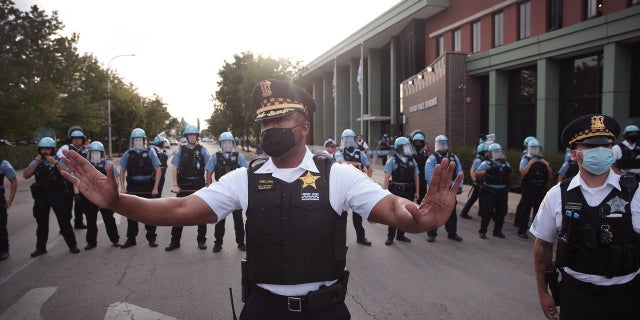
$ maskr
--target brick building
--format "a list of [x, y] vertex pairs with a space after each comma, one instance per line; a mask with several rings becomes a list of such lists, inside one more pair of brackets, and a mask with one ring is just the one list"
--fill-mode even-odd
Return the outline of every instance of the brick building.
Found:
[[623, 126], [640, 118], [640, 0], [487, 0], [479, 1], [457, 0], [406, 0], [400, 2], [307, 65], [301, 81], [316, 98], [318, 106], [314, 119], [313, 144], [320, 144], [327, 137], [338, 137], [345, 127], [364, 133], [369, 142], [375, 142], [384, 132], [398, 137], [415, 129], [425, 130], [430, 145], [437, 134], [446, 134], [453, 145], [476, 145], [480, 133], [496, 133], [497, 141], [512, 148], [520, 148], [525, 136], [535, 135], [547, 150], [560, 150], [559, 134], [564, 125], [579, 115], [600, 112], [614, 116]]

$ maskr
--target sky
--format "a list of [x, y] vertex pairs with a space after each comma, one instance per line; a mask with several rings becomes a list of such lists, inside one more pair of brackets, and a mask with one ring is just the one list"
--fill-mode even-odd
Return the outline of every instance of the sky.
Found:
[[[289, 59], [307, 64], [397, 4], [400, 0], [273, 0], [269, 1], [247, 0], [186, 0], [180, 1], [144, 0], [14, 0], [18, 8], [25, 11], [34, 4], [50, 16], [53, 10], [58, 12], [59, 20], [66, 26], [61, 35], [79, 34], [78, 50], [80, 54], [92, 54], [107, 68], [116, 73], [126, 82], [133, 83], [141, 95], [149, 98], [156, 94], [160, 96], [172, 116], [195, 125], [198, 117], [202, 128], [208, 127], [204, 120], [209, 118], [213, 110], [212, 96], [217, 88], [218, 72], [226, 61], [232, 62], [234, 54], [250, 51], [257, 55]], [[116, 55], [136, 55], [124, 56], [113, 59]]]

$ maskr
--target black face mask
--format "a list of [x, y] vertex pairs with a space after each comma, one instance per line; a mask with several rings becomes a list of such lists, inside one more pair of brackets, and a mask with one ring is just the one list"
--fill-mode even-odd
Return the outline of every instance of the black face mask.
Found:
[[353, 153], [355, 149], [355, 148], [354, 146], [350, 146], [346, 148], [349, 153]]
[[292, 130], [302, 125], [303, 124], [290, 128], [271, 128], [263, 130], [261, 134], [261, 140], [260, 145], [264, 152], [268, 155], [276, 158], [280, 157], [286, 153], [294, 147], [297, 143]]
[[640, 136], [638, 135], [628, 135], [624, 138], [628, 141], [632, 143], [636, 143], [640, 140], [639, 138]]
[[416, 151], [421, 151], [419, 150], [423, 149], [424, 145], [421, 143], [414, 143], [413, 145]]

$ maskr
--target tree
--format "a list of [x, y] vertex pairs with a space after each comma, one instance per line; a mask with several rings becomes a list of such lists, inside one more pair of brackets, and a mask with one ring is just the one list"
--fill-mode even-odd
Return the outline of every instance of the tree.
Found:
[[[275, 79], [292, 81], [296, 79], [301, 69], [301, 62], [292, 62], [284, 58], [276, 59], [270, 57], [256, 56], [250, 52], [244, 52], [239, 55], [234, 55], [233, 62], [226, 62], [218, 73], [220, 77], [214, 99], [215, 108], [211, 118], [207, 120], [211, 132], [222, 133], [228, 128], [238, 137], [247, 136], [257, 137], [260, 131], [259, 124], [255, 122], [256, 108], [253, 104], [251, 94], [254, 86], [260, 81], [266, 79]], [[218, 129], [214, 126], [224, 127]]]

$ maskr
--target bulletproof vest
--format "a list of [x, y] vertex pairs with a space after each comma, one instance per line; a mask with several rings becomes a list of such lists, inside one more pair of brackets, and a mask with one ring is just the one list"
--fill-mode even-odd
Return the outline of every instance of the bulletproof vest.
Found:
[[360, 142], [356, 140], [356, 148], [361, 151], [364, 151], [365, 150], [364, 145], [364, 140], [361, 142]]
[[36, 167], [35, 174], [35, 179], [40, 188], [46, 190], [52, 190], [54, 189], [59, 190], [63, 190], [65, 187], [64, 182], [65, 180], [60, 173], [58, 169], [54, 166], [47, 166], [42, 162]]
[[88, 151], [84, 148], [83, 147], [79, 148], [76, 147], [72, 144], [68, 144], [68, 149], [76, 152], [86, 158]]
[[426, 150], [422, 149], [414, 156], [420, 172], [420, 181], [424, 181], [425, 179], [425, 165], [429, 155], [428, 154]]
[[635, 148], [631, 149], [623, 143], [618, 143], [619, 146], [622, 152], [622, 157], [616, 162], [616, 166], [620, 169], [624, 170], [635, 169], [640, 169], [640, 143], [636, 143]]
[[96, 169], [104, 175], [106, 176], [106, 168], [107, 166], [106, 161], [102, 161], [98, 163], [92, 163]]
[[204, 161], [204, 157], [201, 152], [203, 146], [197, 144], [192, 150], [185, 145], [181, 146], [180, 164], [178, 168], [178, 177], [182, 179], [187, 178], [204, 177], [204, 169], [205, 165]]
[[331, 167], [334, 161], [324, 155], [315, 155], [313, 159], [320, 174], [307, 171], [290, 184], [275, 178], [270, 173], [262, 174], [255, 173], [262, 164], [250, 167], [248, 171], [248, 207], [246, 213], [247, 256], [249, 279], [252, 283], [265, 283], [286, 285], [335, 280], [343, 273], [346, 262], [346, 214], [338, 215], [330, 205], [329, 196], [329, 180]]
[[[435, 156], [436, 160], [436, 164], [440, 164], [445, 157], [438, 152], [434, 152], [433, 155]], [[448, 153], [448, 156], [445, 158], [448, 158], [450, 162], [457, 163], [455, 159], [455, 155], [452, 153]], [[452, 177], [452, 181], [455, 181], [456, 175], [455, 173]]]
[[579, 167], [578, 164], [576, 160], [575, 160], [572, 159], [567, 161], [568, 165], [568, 168], [564, 177], [564, 179], [570, 179], [577, 175], [579, 171]]
[[[480, 164], [481, 163], [486, 160], [490, 160], [488, 159], [487, 159], [481, 155], [480, 154], [476, 154], [474, 158], [474, 162], [476, 159], [480, 160]], [[485, 176], [480, 177], [476, 175], [476, 181], [479, 183], [484, 183]]]
[[640, 266], [640, 236], [633, 229], [630, 202], [634, 194], [614, 188], [600, 204], [594, 207], [588, 205], [579, 186], [567, 191], [570, 180], [565, 180], [560, 184], [562, 204], [562, 225], [556, 253], [556, 266], [561, 267], [569, 267], [573, 270], [587, 274], [600, 275], [608, 277], [621, 276], [637, 271]]
[[[522, 177], [522, 183], [531, 186], [536, 186], [541, 187], [545, 186], [548, 179], [548, 173], [547, 166], [539, 160], [543, 159], [539, 158], [530, 168], [527, 174]], [[524, 158], [531, 161], [532, 157], [526, 156]]]
[[163, 172], [166, 171], [166, 170], [168, 166], [168, 155], [160, 148], [156, 148], [156, 150], [157, 156], [161, 164], [161, 168]]
[[398, 183], [415, 183], [413, 178], [415, 170], [413, 159], [409, 156], [406, 164], [401, 160], [397, 154], [394, 156], [397, 167], [396, 169], [392, 171], [391, 176], [391, 181]]
[[357, 162], [361, 163], [362, 162], [361, 157], [361, 153], [359, 150], [355, 150], [354, 154], [352, 155], [346, 152], [346, 148], [344, 148], [342, 153], [345, 161], [353, 162]]
[[502, 159], [496, 160], [489, 160], [490, 164], [490, 168], [486, 172], [484, 179], [484, 184], [495, 185], [509, 185], [509, 175], [511, 172], [511, 168], [507, 165], [506, 160]]
[[234, 152], [230, 153], [228, 158], [225, 158], [223, 152], [216, 152], [216, 165], [214, 169], [214, 174], [216, 181], [218, 180], [227, 173], [236, 169], [240, 167], [238, 160], [238, 152]]
[[134, 150], [128, 150], [129, 157], [127, 163], [127, 175], [131, 177], [136, 176], [152, 176], [155, 172], [153, 167], [152, 162], [149, 156], [149, 149], [145, 149], [140, 153], [138, 153]]

